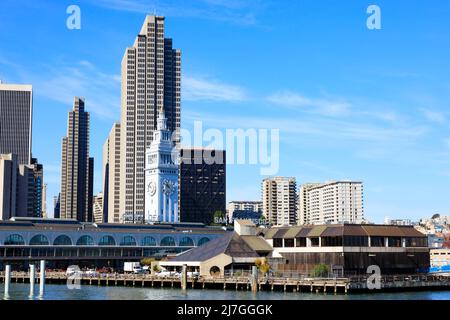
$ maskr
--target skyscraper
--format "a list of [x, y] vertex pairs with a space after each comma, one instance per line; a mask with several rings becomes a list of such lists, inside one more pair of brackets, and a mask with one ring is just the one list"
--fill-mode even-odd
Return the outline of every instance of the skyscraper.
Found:
[[120, 182], [120, 213], [124, 222], [143, 222], [144, 216], [145, 178], [144, 174], [145, 160], [145, 152], [152, 142], [154, 129], [156, 130], [158, 110], [163, 107], [167, 118], [167, 128], [176, 134], [175, 139], [178, 139], [180, 124], [180, 89], [181, 67], [181, 51], [172, 48], [172, 40], [164, 37], [164, 17], [152, 16], [148, 15], [132, 47], [126, 49], [122, 62], [121, 109], [121, 127], [120, 147], [121, 151]]
[[263, 214], [267, 222], [272, 225], [291, 225], [296, 224], [296, 208], [297, 204], [296, 187], [296, 182], [295, 178], [289, 177], [275, 177], [262, 180], [262, 187]]
[[17, 193], [16, 216], [23, 217], [42, 217], [43, 205], [44, 198], [43, 197], [43, 190], [44, 186], [43, 181], [43, 168], [42, 164], [39, 164], [36, 158], [31, 158], [31, 164], [27, 165], [23, 164], [19, 164], [19, 171], [17, 177]]
[[214, 220], [215, 214], [225, 219], [226, 209], [226, 152], [223, 150], [217, 150], [201, 148], [186, 148], [181, 150], [180, 162], [179, 187], [179, 196], [180, 222], [198, 222], [207, 224], [211, 224]]
[[179, 222], [178, 199], [178, 175], [179, 167], [175, 160], [178, 156], [178, 152], [174, 150], [174, 143], [171, 139], [171, 133], [167, 128], [166, 119], [162, 108], [159, 113], [157, 129], [154, 133], [154, 139], [146, 153], [145, 184], [146, 182], [145, 203], [145, 222], [171, 222], [169, 223]]
[[0, 154], [7, 154], [11, 153], [17, 155], [19, 164], [30, 164], [31, 159], [32, 133], [32, 85], [2, 84], [0, 81]]
[[[75, 97], [73, 109], [68, 113], [68, 119], [67, 136], [62, 139], [62, 159], [61, 182], [60, 207], [60, 218], [72, 219], [76, 219], [80, 221], [92, 221], [92, 198], [92, 191], [91, 186], [93, 173], [90, 167], [93, 167], [93, 161], [89, 157], [89, 113], [85, 111], [85, 103], [83, 98]], [[91, 204], [91, 209], [88, 205]]]
[[300, 189], [300, 197], [299, 224], [349, 223], [362, 223], [364, 219], [363, 200], [363, 186], [362, 182], [354, 181], [331, 181], [326, 183], [319, 183], [302, 185]]
[[115, 123], [112, 128], [106, 141], [103, 146], [103, 201], [104, 221], [111, 223], [119, 223], [120, 222], [120, 142], [120, 123]]
[[0, 220], [7, 220], [11, 217], [16, 216], [16, 194], [17, 186], [18, 164], [17, 154], [0, 154]]
[[98, 223], [104, 223], [103, 206], [104, 197], [102, 193], [100, 191], [98, 194], [93, 197], [93, 222]]

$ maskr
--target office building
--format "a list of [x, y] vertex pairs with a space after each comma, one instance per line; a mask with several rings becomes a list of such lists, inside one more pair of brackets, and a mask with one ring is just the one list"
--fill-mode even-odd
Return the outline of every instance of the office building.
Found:
[[54, 204], [54, 209], [53, 218], [58, 219], [60, 218], [60, 194], [57, 195], [59, 196], [54, 196], [53, 202]]
[[16, 216], [16, 194], [17, 186], [18, 164], [17, 154], [0, 154], [0, 220], [7, 220], [12, 217]]
[[235, 219], [258, 219], [261, 217], [263, 210], [263, 201], [232, 201], [228, 203], [227, 207], [228, 221], [231, 222]]
[[19, 164], [30, 164], [31, 160], [32, 134], [32, 99], [33, 97], [31, 85], [5, 84], [0, 82], [0, 154], [8, 154], [12, 153], [17, 155]]
[[103, 207], [103, 203], [104, 199], [103, 193], [99, 192], [101, 193], [99, 193], [93, 197], [93, 222], [96, 223], [104, 223]]
[[301, 206], [298, 214], [299, 218], [298, 221], [300, 225], [307, 224], [344, 223], [360, 223], [364, 222], [363, 198], [363, 186], [362, 182], [352, 181], [333, 181], [321, 184], [309, 184], [301, 186], [300, 191], [300, 200]]
[[103, 146], [103, 193], [104, 197], [103, 201], [104, 209], [104, 222], [115, 223], [124, 222], [120, 218], [120, 150], [120, 123], [115, 123], [112, 128], [106, 141]]
[[180, 222], [197, 222], [204, 223], [208, 225], [213, 222], [215, 216], [225, 218], [226, 210], [226, 152], [223, 150], [217, 150], [201, 148], [186, 148], [181, 150], [180, 155], [179, 196]]
[[296, 190], [296, 180], [292, 177], [271, 177], [263, 180], [262, 185], [262, 191], [263, 213], [264, 217], [269, 224], [274, 225], [291, 225], [296, 224], [297, 199]]
[[17, 175], [17, 191], [16, 195], [17, 199], [16, 206], [16, 216], [21, 217], [42, 217], [43, 205], [43, 190], [44, 186], [43, 181], [43, 168], [42, 164], [39, 164], [36, 158], [32, 158], [30, 165], [19, 164], [18, 169], [19, 171]]
[[172, 223], [179, 222], [178, 199], [178, 180], [179, 164], [177, 163], [178, 153], [175, 148], [174, 142], [171, 139], [171, 133], [167, 128], [167, 120], [162, 108], [159, 113], [157, 129], [154, 133], [154, 137], [152, 142], [146, 153], [145, 182], [146, 186], [145, 199], [145, 223], [159, 222]]
[[41, 216], [44, 218], [48, 218], [47, 205], [47, 190], [48, 186], [45, 182], [43, 185], [42, 192], [42, 212]]
[[83, 98], [75, 97], [73, 109], [68, 113], [68, 119], [67, 136], [62, 139], [62, 158], [61, 181], [60, 206], [60, 218], [67, 219], [74, 219], [87, 222], [92, 221], [92, 198], [92, 190], [93, 170], [89, 169], [93, 167], [93, 159], [89, 159], [89, 113], [85, 111], [85, 102]]
[[175, 140], [178, 139], [180, 124], [180, 90], [181, 68], [181, 52], [172, 48], [172, 40], [164, 37], [164, 17], [152, 16], [148, 15], [132, 47], [127, 48], [122, 61], [121, 109], [120, 140], [121, 157], [120, 162], [120, 213], [123, 217], [124, 222], [141, 223], [144, 219], [145, 193], [145, 178], [144, 174], [146, 149], [150, 147], [157, 124], [158, 109], [163, 108], [167, 119], [167, 126], [170, 131], [175, 133]]

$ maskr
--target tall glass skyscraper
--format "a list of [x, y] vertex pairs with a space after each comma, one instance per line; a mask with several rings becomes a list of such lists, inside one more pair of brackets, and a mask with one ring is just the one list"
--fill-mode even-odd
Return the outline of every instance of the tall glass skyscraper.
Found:
[[122, 62], [121, 106], [120, 167], [120, 222], [131, 223], [140, 223], [144, 222], [145, 177], [144, 173], [145, 163], [145, 152], [152, 142], [154, 129], [156, 131], [158, 111], [163, 108], [166, 116], [168, 129], [176, 134], [175, 139], [178, 139], [180, 124], [180, 102], [181, 52], [172, 48], [172, 40], [164, 37], [164, 17], [148, 15], [132, 47], [126, 49]]

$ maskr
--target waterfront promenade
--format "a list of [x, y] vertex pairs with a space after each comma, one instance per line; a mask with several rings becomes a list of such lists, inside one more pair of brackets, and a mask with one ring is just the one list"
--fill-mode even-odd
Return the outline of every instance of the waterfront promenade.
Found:
[[[368, 291], [366, 276], [353, 276], [346, 278], [312, 278], [301, 276], [299, 277], [272, 277], [268, 278], [260, 277], [257, 282], [257, 291], [303, 292], [320, 293], [346, 293]], [[83, 275], [78, 279], [80, 285], [103, 286], [124, 286], [128, 287], [181, 288], [181, 277], [173, 276], [160, 277], [156, 275], [105, 273], [93, 276]], [[446, 275], [431, 275], [394, 275], [381, 277], [381, 290], [388, 291], [393, 290], [430, 290], [435, 289], [450, 290], [450, 277]], [[187, 289], [215, 289], [248, 291], [252, 290], [251, 285], [251, 276], [212, 277], [200, 277], [188, 278]], [[46, 272], [46, 284], [62, 284], [73, 283], [74, 278], [69, 279], [64, 272]], [[29, 272], [11, 272], [11, 283], [29, 283]], [[4, 273], [0, 273], [0, 281], [4, 283]], [[39, 283], [39, 276], [35, 279]], [[375, 292], [380, 290], [372, 290]]]

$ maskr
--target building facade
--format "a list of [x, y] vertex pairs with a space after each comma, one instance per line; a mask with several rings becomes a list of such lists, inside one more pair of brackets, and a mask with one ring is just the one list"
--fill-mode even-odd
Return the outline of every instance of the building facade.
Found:
[[202, 148], [185, 148], [180, 150], [179, 196], [180, 222], [198, 222], [210, 225], [214, 220], [214, 216], [220, 216], [225, 219], [226, 209], [226, 152], [223, 150], [217, 150]]
[[19, 164], [30, 164], [31, 160], [32, 134], [32, 108], [33, 102], [32, 85], [4, 84], [0, 82], [0, 154], [8, 154], [12, 153], [17, 155]]
[[236, 218], [241, 219], [249, 218], [250, 219], [259, 219], [262, 214], [263, 210], [263, 201], [232, 201], [228, 203], [227, 207], [228, 221], [231, 222]]
[[144, 258], [152, 257], [160, 259], [170, 255], [174, 255], [201, 245], [224, 235], [226, 231], [216, 227], [208, 227], [198, 224], [167, 224], [149, 225], [101, 224], [85, 223], [74, 220], [29, 218], [13, 218], [13, 221], [0, 221], [0, 270], [4, 270], [4, 264], [10, 264], [14, 270], [27, 270], [30, 263], [39, 263], [40, 259], [45, 259], [48, 268], [59, 268], [64, 269], [71, 265], [78, 265], [82, 267], [110, 267], [120, 271], [123, 267], [125, 261], [140, 261]]
[[178, 139], [180, 124], [180, 90], [181, 68], [181, 51], [172, 48], [172, 40], [164, 37], [164, 17], [148, 15], [132, 47], [126, 49], [122, 62], [121, 117], [121, 133], [120, 142], [121, 146], [120, 171], [120, 214], [125, 216], [124, 222], [139, 223], [144, 222], [145, 192], [145, 178], [144, 174], [146, 149], [150, 147], [157, 124], [158, 109], [163, 108], [167, 119], [167, 126], [170, 131], [175, 133], [175, 139]]
[[273, 177], [262, 180], [262, 191], [263, 213], [264, 217], [269, 224], [274, 225], [291, 225], [296, 224], [297, 199], [296, 190], [296, 180], [292, 177]]
[[352, 181], [333, 181], [321, 184], [319, 183], [302, 185], [300, 189], [300, 206], [298, 214], [298, 222], [300, 225], [309, 224], [341, 223], [362, 223], [364, 219], [363, 194], [363, 186], [362, 182]]
[[90, 167], [93, 167], [93, 162], [89, 157], [89, 134], [90, 118], [89, 113], [85, 111], [85, 102], [83, 98], [75, 97], [73, 109], [68, 113], [68, 119], [67, 136], [62, 139], [62, 156], [61, 179], [60, 208], [60, 218], [67, 219], [74, 219], [87, 222], [92, 221], [92, 183], [93, 173]]
[[104, 196], [101, 192], [99, 193], [93, 197], [93, 222], [96, 223], [104, 223], [104, 215], [103, 208]]
[[178, 180], [179, 164], [177, 163], [178, 153], [172, 140], [171, 133], [167, 128], [167, 120], [162, 108], [159, 113], [158, 120], [157, 129], [154, 133], [153, 140], [146, 153], [145, 182], [146, 186], [145, 199], [145, 223], [163, 222], [174, 223], [180, 221], [179, 217], [178, 202]]
[[0, 154], [0, 220], [7, 220], [12, 217], [16, 216], [16, 196], [17, 186], [18, 164], [17, 154]]
[[122, 222], [120, 212], [120, 123], [115, 123], [112, 128], [106, 141], [103, 147], [103, 178], [104, 212], [105, 222], [114, 223]]

